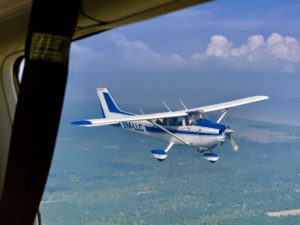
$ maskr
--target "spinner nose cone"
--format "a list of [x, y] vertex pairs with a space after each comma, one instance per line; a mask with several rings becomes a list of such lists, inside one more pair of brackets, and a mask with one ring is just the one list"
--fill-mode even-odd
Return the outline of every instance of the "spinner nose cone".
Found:
[[221, 129], [219, 130], [219, 134], [225, 134], [226, 135], [234, 133], [234, 131], [229, 127], [225, 127], [227, 128]]
[[234, 133], [234, 131], [228, 127], [228, 128], [224, 130], [225, 135], [226, 134], [230, 134]]

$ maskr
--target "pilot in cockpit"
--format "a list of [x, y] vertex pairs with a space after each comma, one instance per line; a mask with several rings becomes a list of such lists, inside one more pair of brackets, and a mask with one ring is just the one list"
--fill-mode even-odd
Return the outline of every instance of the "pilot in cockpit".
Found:
[[192, 125], [194, 123], [195, 119], [195, 115], [192, 115], [188, 117], [188, 125]]

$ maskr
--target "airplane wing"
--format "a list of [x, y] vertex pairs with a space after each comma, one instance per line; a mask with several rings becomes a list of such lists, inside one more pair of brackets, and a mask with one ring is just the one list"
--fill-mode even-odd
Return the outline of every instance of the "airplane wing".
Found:
[[204, 113], [222, 110], [226, 110], [235, 107], [268, 99], [268, 96], [252, 96], [254, 97], [249, 97], [231, 101], [217, 104], [200, 107], [184, 110], [169, 112], [158, 113], [138, 115], [128, 116], [123, 116], [119, 118], [107, 118], [93, 119], [89, 119], [71, 122], [71, 124], [88, 127], [97, 126], [110, 125], [117, 124], [121, 122], [140, 121], [144, 120], [148, 120], [148, 121], [157, 119], [170, 118], [186, 116], [192, 113]]
[[267, 96], [251, 96], [253, 97], [248, 97], [231, 101], [226, 102], [217, 104], [200, 107], [189, 109], [185, 111], [188, 113], [194, 113], [198, 112], [200, 113], [204, 113], [222, 110], [226, 110], [231, 108], [243, 105], [260, 101], [265, 100], [270, 98]]
[[71, 122], [71, 124], [88, 127], [97, 126], [110, 125], [117, 124], [121, 122], [139, 121], [146, 120], [150, 120], [166, 118], [171, 118], [184, 116], [188, 115], [188, 113], [184, 111], [175, 111], [173, 112], [169, 112], [157, 113], [140, 115], [136, 115], [123, 117], [117, 118], [108, 118], [94, 119], [90, 119], [77, 121]]

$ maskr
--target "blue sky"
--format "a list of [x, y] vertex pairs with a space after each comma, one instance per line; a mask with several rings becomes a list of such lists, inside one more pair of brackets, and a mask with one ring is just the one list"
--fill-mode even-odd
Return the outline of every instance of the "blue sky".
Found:
[[228, 0], [209, 3], [190, 8], [160, 17], [109, 31], [74, 43], [71, 50], [70, 72], [66, 100], [97, 101], [95, 87], [106, 86], [124, 108], [127, 104], [154, 107], [161, 107], [161, 101], [167, 101], [171, 107], [175, 109], [180, 107], [178, 99], [182, 99], [191, 107], [219, 102], [252, 95], [268, 95], [272, 98], [267, 103], [259, 103], [255, 106], [246, 106], [233, 112], [233, 115], [245, 118], [259, 119], [291, 124], [300, 125], [299, 112], [300, 91], [298, 87], [300, 83], [300, 40], [299, 21], [300, 1], [246, 1]]

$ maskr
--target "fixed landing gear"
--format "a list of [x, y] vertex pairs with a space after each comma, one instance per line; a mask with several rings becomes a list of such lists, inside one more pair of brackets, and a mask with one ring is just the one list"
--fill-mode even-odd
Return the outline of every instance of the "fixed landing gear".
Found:
[[[203, 158], [207, 160], [212, 163], [214, 163], [219, 160], [219, 156], [215, 153], [211, 151], [215, 146], [208, 148], [202, 147], [198, 147], [197, 150], [198, 152], [203, 153]], [[175, 143], [170, 143], [167, 147], [166, 149], [159, 149], [151, 150], [151, 153], [153, 157], [157, 159], [157, 160], [161, 162], [165, 160], [168, 156], [168, 152], [172, 147], [174, 144]]]
[[219, 156], [215, 153], [211, 151], [212, 152], [208, 152], [203, 154], [203, 158], [207, 160], [212, 163], [214, 163], [218, 161], [219, 160]]
[[168, 156], [167, 153], [171, 148], [174, 144], [172, 141], [167, 147], [165, 150], [158, 149], [154, 150], [151, 151], [152, 156], [158, 160], [159, 161], [164, 161], [167, 157]]
[[203, 153], [209, 151], [210, 151], [218, 145], [213, 145], [215, 146], [207, 147], [198, 147], [196, 148], [199, 153]]
[[216, 153], [212, 152], [212, 149], [216, 147], [218, 145], [213, 145], [215, 146], [207, 147], [198, 147], [196, 148], [199, 153], [204, 153], [203, 156], [203, 158], [207, 160], [212, 163], [214, 163], [219, 160], [219, 156]]
[[164, 161], [167, 157], [168, 156], [166, 151], [164, 150], [156, 149], [158, 150], [151, 150], [151, 152], [152, 156], [158, 160], [159, 161]]

